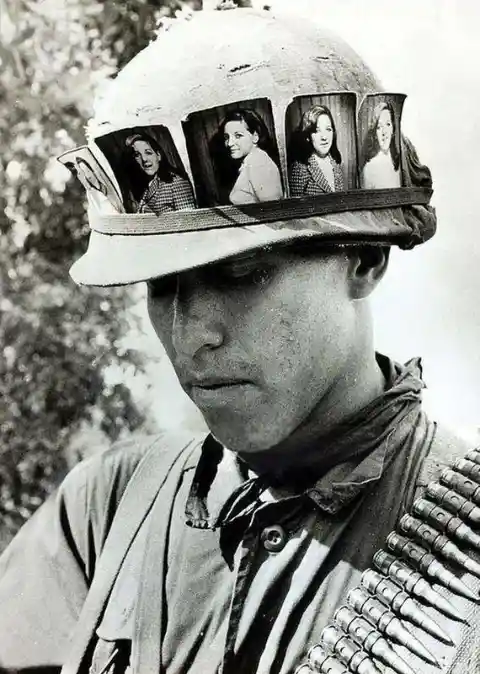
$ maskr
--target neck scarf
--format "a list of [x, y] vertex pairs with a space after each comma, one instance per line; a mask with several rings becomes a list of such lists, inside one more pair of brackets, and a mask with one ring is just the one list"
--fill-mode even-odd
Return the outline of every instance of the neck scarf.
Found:
[[[297, 449], [291, 455], [291, 460], [279, 470], [257, 470], [253, 478], [247, 479], [226, 500], [222, 513], [210, 514], [207, 507], [207, 497], [211, 489], [222, 487], [215, 480], [224, 449], [210, 435], [206, 442], [196, 471], [186, 509], [187, 520], [195, 526], [214, 526], [225, 522], [225, 512], [229, 513], [228, 519], [239, 516], [245, 508], [251, 509], [263, 491], [272, 487], [286, 498], [306, 494], [324, 511], [334, 513], [349, 504], [370, 484], [380, 479], [385, 469], [398, 452], [413, 447], [418, 437], [423, 437], [428, 422], [421, 409], [421, 393], [424, 388], [420, 360], [415, 358], [402, 366], [379, 354], [376, 358], [386, 379], [386, 390], [365, 407], [347, 418], [332, 431]], [[240, 471], [246, 472], [248, 465], [244, 458], [238, 459]], [[327, 454], [331, 468], [325, 471], [325, 458]]]

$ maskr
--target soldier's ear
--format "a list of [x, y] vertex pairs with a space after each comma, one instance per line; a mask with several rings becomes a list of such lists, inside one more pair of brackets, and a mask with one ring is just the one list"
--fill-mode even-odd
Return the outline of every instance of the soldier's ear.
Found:
[[347, 251], [349, 262], [349, 279], [350, 295], [352, 299], [362, 299], [368, 296], [372, 292], [383, 277], [386, 271], [388, 264], [390, 248], [385, 246], [370, 246], [359, 246]]

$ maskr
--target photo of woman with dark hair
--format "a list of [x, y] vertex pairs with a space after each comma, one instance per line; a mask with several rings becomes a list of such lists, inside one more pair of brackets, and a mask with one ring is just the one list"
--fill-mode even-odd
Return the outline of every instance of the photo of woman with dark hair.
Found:
[[116, 189], [102, 167], [94, 156], [89, 147], [83, 146], [64, 153], [57, 158], [80, 182], [85, 189], [89, 208], [92, 208], [99, 213], [103, 215], [114, 215], [125, 212], [122, 202]]
[[219, 131], [220, 138], [226, 151], [229, 162], [233, 162], [233, 181], [229, 194], [230, 203], [238, 205], [242, 204], [269, 201], [283, 198], [283, 191], [279, 168], [271, 156], [275, 156], [273, 144], [271, 140], [265, 123], [255, 111], [248, 109], [241, 109], [229, 112], [220, 126]]
[[342, 159], [337, 143], [337, 133], [333, 117], [329, 108], [324, 105], [315, 105], [303, 114], [299, 127], [292, 138], [290, 155], [293, 159], [289, 170], [290, 192], [292, 197], [305, 196], [315, 196], [323, 193], [340, 191], [344, 190], [344, 178], [341, 165]]
[[86, 160], [81, 157], [76, 157], [76, 164], [77, 174], [87, 191], [91, 189], [99, 192], [105, 196], [107, 196], [107, 187], [100, 179], [90, 164]]
[[391, 102], [382, 102], [374, 109], [373, 121], [369, 127], [365, 140], [362, 155], [361, 187], [365, 189], [398, 188], [401, 186], [400, 159], [399, 141], [395, 115]]
[[155, 139], [142, 131], [128, 136], [125, 140], [125, 145], [134, 161], [141, 171], [148, 182], [138, 203], [137, 213], [153, 213], [157, 215], [171, 211], [192, 209], [196, 207], [192, 186], [186, 174], [169, 163], [164, 153]]
[[120, 208], [115, 206], [109, 199], [107, 186], [93, 168], [87, 160], [80, 156], [76, 157], [76, 166], [73, 172], [83, 185], [86, 191], [88, 203], [93, 206], [96, 210], [103, 214], [116, 214], [123, 211]]

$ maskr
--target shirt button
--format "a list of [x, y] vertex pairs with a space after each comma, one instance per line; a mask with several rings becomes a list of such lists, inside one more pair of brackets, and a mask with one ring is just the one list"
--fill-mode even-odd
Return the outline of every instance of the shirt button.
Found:
[[287, 535], [284, 529], [278, 525], [273, 525], [265, 528], [261, 533], [261, 540], [266, 550], [270, 552], [277, 552], [283, 549], [287, 540]]

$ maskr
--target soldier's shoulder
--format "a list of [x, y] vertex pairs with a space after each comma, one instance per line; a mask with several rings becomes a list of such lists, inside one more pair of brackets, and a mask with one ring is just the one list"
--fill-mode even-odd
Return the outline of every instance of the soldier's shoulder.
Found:
[[425, 486], [430, 482], [438, 480], [442, 472], [447, 468], [452, 468], [457, 460], [463, 458], [473, 449], [478, 445], [478, 440], [472, 434], [460, 432], [445, 425], [436, 423], [428, 454], [425, 459], [417, 482], [417, 486]]
[[181, 453], [189, 448], [193, 450], [203, 442], [205, 435], [179, 431], [177, 432], [164, 432], [152, 435], [137, 435], [130, 438], [113, 443], [110, 447], [96, 451], [92, 455], [78, 463], [68, 474], [63, 483], [63, 490], [91, 489], [94, 483], [97, 490], [101, 484], [106, 489], [113, 489], [122, 491], [142, 461], [149, 455], [154, 454], [154, 469], [160, 471], [168, 466]]

